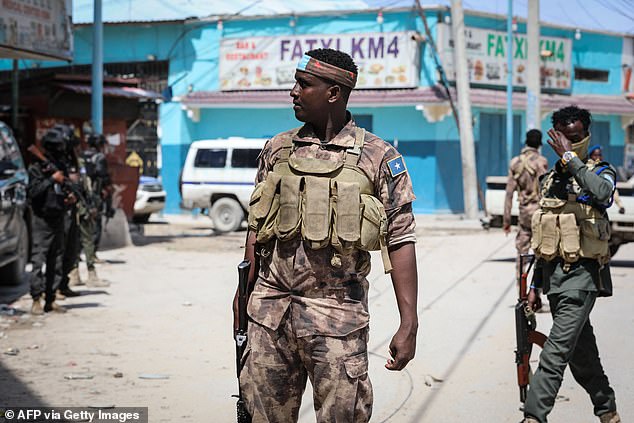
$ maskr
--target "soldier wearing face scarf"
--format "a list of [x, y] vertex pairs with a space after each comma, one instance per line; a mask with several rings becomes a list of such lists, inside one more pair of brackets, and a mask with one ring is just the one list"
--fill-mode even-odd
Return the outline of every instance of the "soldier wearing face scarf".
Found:
[[552, 117], [553, 128], [548, 131], [549, 144], [561, 159], [541, 180], [541, 192], [540, 209], [532, 216], [532, 246], [538, 259], [528, 298], [529, 307], [535, 310], [541, 308], [540, 291], [547, 295], [553, 319], [553, 325], [540, 357], [539, 365], [531, 381], [524, 409], [525, 423], [545, 423], [554, 403], [562, 382], [565, 369], [568, 365], [576, 381], [587, 391], [594, 406], [594, 413], [602, 423], [621, 423], [616, 408], [615, 394], [602, 367], [590, 316], [597, 297], [612, 295], [612, 285], [610, 276], [608, 243], [610, 228], [606, 210], [611, 204], [615, 188], [616, 172], [608, 162], [588, 160], [591, 119], [589, 111], [572, 106], [555, 111]]

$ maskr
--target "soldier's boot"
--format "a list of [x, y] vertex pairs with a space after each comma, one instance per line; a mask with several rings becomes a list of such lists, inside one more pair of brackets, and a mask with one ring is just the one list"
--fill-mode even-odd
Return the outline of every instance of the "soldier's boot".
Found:
[[619, 414], [615, 411], [611, 412], [609, 412], [604, 414], [599, 417], [600, 419], [600, 423], [621, 423], [621, 420]]
[[74, 267], [71, 271], [68, 276], [69, 278], [69, 284], [67, 284], [71, 287], [74, 286], [78, 286], [85, 285], [85, 283], [81, 280], [78, 267]]
[[66, 313], [67, 309], [61, 306], [54, 301], [52, 302], [47, 302], [44, 306], [44, 312], [49, 313], [47, 312]]
[[62, 301], [66, 299], [66, 297], [59, 289], [56, 291], [55, 298], [57, 300]]
[[95, 269], [90, 269], [89, 272], [89, 276], [87, 282], [87, 286], [92, 287], [109, 287], [110, 285], [109, 283], [98, 278], [97, 274]]
[[72, 297], [76, 297], [81, 295], [81, 293], [73, 290], [68, 287], [61, 289], [57, 290], [56, 295], [56, 299], [63, 299], [59, 297], [62, 296], [65, 298]]
[[31, 314], [34, 315], [43, 315], [44, 313], [44, 309], [41, 302], [39, 297], [33, 299], [33, 303], [31, 309]]
[[520, 422], [521, 423], [539, 423], [539, 421], [538, 420], [531, 417], [526, 417], [525, 419]]

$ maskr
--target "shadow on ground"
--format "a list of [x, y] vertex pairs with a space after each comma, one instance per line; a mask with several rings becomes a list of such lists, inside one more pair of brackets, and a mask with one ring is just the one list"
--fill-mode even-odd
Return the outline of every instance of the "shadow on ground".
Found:
[[20, 360], [19, 354], [16, 356], [4, 356], [2, 361], [0, 361], [0, 406], [15, 407], [25, 406], [32, 407], [41, 407], [48, 406], [39, 397], [14, 374], [10, 370], [6, 368], [3, 362], [11, 360]]

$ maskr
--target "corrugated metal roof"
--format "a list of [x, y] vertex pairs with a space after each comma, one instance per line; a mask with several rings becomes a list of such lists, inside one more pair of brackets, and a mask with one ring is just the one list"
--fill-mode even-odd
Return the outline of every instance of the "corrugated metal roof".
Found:
[[[117, 97], [135, 99], [149, 99], [153, 100], [162, 99], [161, 95], [155, 92], [134, 87], [121, 87], [103, 86], [103, 95], [106, 97]], [[92, 92], [92, 88], [90, 85], [82, 84], [59, 83], [56, 85], [62, 88], [79, 94], [90, 95]]]
[[[205, 91], [193, 92], [181, 98], [180, 102], [190, 107], [211, 108], [265, 108], [290, 107], [292, 101], [288, 90], [282, 91], [235, 91], [227, 92]], [[443, 89], [437, 86], [423, 88], [392, 90], [357, 90], [352, 92], [349, 102], [350, 106], [399, 106], [447, 102], [447, 97]], [[634, 115], [634, 105], [623, 96], [541, 94], [542, 110], [555, 110], [572, 104], [576, 104], [588, 109], [594, 114]], [[506, 109], [506, 92], [502, 91], [476, 88], [470, 91], [471, 102], [474, 106]], [[515, 110], [525, 109], [527, 102], [526, 93], [517, 92], [513, 94], [513, 106]], [[455, 90], [451, 89], [452, 96], [455, 100]]]
[[[201, 18], [211, 16], [235, 15], [252, 16], [304, 13], [333, 10], [358, 10], [367, 8], [367, 4], [361, 0], [234, 0], [230, 1], [214, 0], [103, 0], [103, 21], [111, 23], [164, 21], [177, 21], [189, 18]], [[73, 23], [78, 24], [93, 23], [93, 0], [73, 0]]]

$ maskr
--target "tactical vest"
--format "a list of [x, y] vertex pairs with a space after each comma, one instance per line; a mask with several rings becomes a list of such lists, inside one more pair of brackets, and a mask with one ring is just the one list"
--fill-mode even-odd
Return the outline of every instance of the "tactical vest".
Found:
[[383, 204], [374, 195], [374, 184], [357, 165], [363, 148], [365, 133], [363, 128], [356, 128], [354, 146], [345, 150], [337, 161], [298, 157], [293, 154], [294, 148], [293, 139], [297, 131], [284, 140], [279, 159], [264, 181], [257, 184], [250, 200], [248, 220], [249, 228], [255, 232], [257, 242], [264, 244], [273, 239], [287, 241], [299, 236], [311, 249], [320, 249], [331, 245], [335, 251], [330, 263], [335, 267], [341, 266], [341, 255], [349, 254], [357, 250], [370, 251], [381, 250], [385, 272], [389, 273], [392, 269], [387, 248], [387, 217]]
[[530, 202], [535, 202], [539, 197], [539, 182], [536, 176], [536, 169], [531, 165], [530, 156], [531, 154], [535, 154], [531, 150], [527, 150], [519, 155], [519, 160], [520, 164], [513, 173], [513, 177], [517, 183], [516, 185], [518, 193], [518, 195], [522, 188], [519, 185], [519, 179], [525, 170], [532, 177], [533, 183], [533, 187], [531, 195], [526, 198]]
[[[542, 198], [540, 202], [541, 209], [536, 211], [532, 218], [532, 232], [531, 247], [537, 256], [549, 261], [559, 256], [565, 261], [564, 270], [582, 257], [596, 260], [602, 265], [608, 263], [610, 258], [608, 244], [610, 236], [610, 223], [605, 212], [590, 203], [589, 196], [580, 194], [581, 190], [575, 179], [571, 178], [572, 183], [567, 199], [553, 198], [548, 196], [554, 180], [555, 171], [551, 171], [544, 179], [542, 186]], [[595, 164], [587, 164], [590, 171], [595, 171]], [[602, 167], [597, 174], [606, 168]]]

